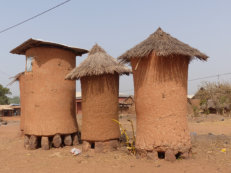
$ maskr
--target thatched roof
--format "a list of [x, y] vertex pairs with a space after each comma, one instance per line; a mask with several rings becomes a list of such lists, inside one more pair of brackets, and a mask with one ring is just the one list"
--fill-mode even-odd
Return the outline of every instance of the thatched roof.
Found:
[[21, 72], [12, 77], [9, 78], [13, 80], [7, 85], [7, 86], [11, 85], [15, 82], [19, 80], [20, 76], [24, 74], [24, 72]]
[[129, 62], [131, 58], [141, 58], [146, 57], [153, 51], [155, 51], [156, 55], [159, 56], [180, 55], [181, 55], [192, 58], [196, 57], [201, 60], [207, 60], [208, 56], [200, 52], [199, 50], [195, 49], [173, 37], [169, 34], [164, 32], [161, 28], [159, 28], [145, 40], [131, 49], [127, 51], [117, 59], [121, 60], [119, 61], [125, 62]]
[[79, 79], [86, 76], [93, 76], [105, 74], [113, 74], [117, 73], [121, 75], [122, 74], [130, 75], [128, 74], [131, 73], [131, 70], [122, 64], [121, 64], [114, 59], [114, 58], [107, 54], [105, 50], [99, 46], [100, 45], [95, 44], [92, 49], [91, 49], [87, 58], [77, 67], [70, 72], [66, 77], [66, 79]]
[[71, 51], [77, 56], [81, 56], [83, 54], [88, 53], [88, 50], [78, 48], [56, 43], [45, 41], [37, 39], [33, 39], [31, 38], [29, 39], [21, 44], [22, 45], [17, 46], [17, 47], [10, 51], [10, 53], [15, 54], [25, 55], [26, 51], [31, 48], [36, 47], [51, 47], [58, 48]]

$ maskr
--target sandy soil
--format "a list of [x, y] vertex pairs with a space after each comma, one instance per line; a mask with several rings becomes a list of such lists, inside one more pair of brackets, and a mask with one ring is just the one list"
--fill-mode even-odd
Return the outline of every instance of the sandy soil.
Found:
[[[229, 119], [210, 121], [203, 121], [197, 122], [197, 120], [190, 121], [189, 125], [192, 137], [193, 149], [193, 154], [191, 158], [187, 160], [178, 160], [173, 163], [162, 160], [156, 160], [156, 161], [144, 159], [135, 159], [137, 158], [127, 152], [126, 148], [122, 147], [120, 150], [109, 153], [95, 153], [93, 152], [83, 153], [77, 156], [73, 156], [70, 151], [73, 147], [66, 147], [58, 149], [53, 149], [46, 151], [39, 149], [31, 151], [29, 150], [25, 150], [23, 146], [23, 138], [20, 134], [19, 129], [19, 117], [15, 117], [11, 118], [4, 118], [9, 124], [0, 126], [0, 173], [10, 172], [24, 173], [29, 172], [33, 173], [34, 172], [38, 173], [43, 172], [62, 173], [64, 172], [69, 173], [76, 172], [74, 173], [82, 172], [86, 173], [97, 172], [135, 172], [150, 173], [148, 172], [175, 173], [201, 173], [199, 172], [208, 173], [231, 173], [231, 120]], [[122, 116], [121, 121], [128, 130], [132, 127], [126, 119], [130, 119], [134, 120], [135, 116]], [[222, 148], [226, 148], [226, 152], [221, 152]], [[81, 145], [75, 146], [75, 147], [81, 149]]]

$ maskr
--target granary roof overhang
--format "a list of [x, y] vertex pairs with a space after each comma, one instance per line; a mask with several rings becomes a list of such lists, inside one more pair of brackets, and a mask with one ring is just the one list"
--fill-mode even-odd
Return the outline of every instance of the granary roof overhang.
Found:
[[171, 57], [174, 55], [181, 55], [184, 57], [190, 58], [191, 59], [195, 58], [199, 59], [203, 61], [206, 61], [208, 57], [207, 55], [192, 47], [187, 44], [184, 43], [173, 37], [169, 34], [165, 32], [160, 28], [157, 29], [157, 30], [146, 39], [129, 50], [127, 51], [119, 57], [118, 56], [119, 61], [128, 63], [129, 62], [130, 62], [132, 58], [143, 58], [148, 57], [149, 53], [150, 54], [153, 50], [157, 56]]
[[120, 63], [106, 52], [104, 49], [97, 44], [95, 44], [89, 52], [88, 57], [77, 67], [72, 70], [66, 77], [66, 79], [73, 80], [77, 80], [83, 77], [99, 76], [101, 75], [108, 74], [112, 74], [112, 75], [116, 74], [123, 75], [123, 74], [128, 75], [132, 72], [130, 68], [126, 67], [124, 64]]
[[83, 49], [74, 47], [72, 47], [65, 45], [42, 40], [30, 38], [31, 39], [29, 39], [21, 44], [22, 45], [17, 46], [17, 47], [10, 51], [10, 53], [14, 54], [25, 55], [26, 51], [31, 48], [36, 47], [45, 47], [58, 48], [66, 50], [73, 52], [76, 56], [81, 56], [83, 54], [88, 53], [88, 50]]

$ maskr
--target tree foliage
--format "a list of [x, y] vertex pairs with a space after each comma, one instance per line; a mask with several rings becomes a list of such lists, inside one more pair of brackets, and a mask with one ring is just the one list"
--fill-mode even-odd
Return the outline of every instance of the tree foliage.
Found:
[[12, 104], [20, 104], [20, 97], [18, 96], [13, 96], [15, 97], [9, 98], [9, 103]]
[[230, 111], [231, 109], [231, 84], [227, 82], [222, 82], [224, 83], [218, 82], [206, 82], [202, 84], [200, 88], [196, 93], [194, 97], [200, 99], [200, 104], [202, 108], [206, 111], [210, 107], [214, 108], [217, 112], [224, 113], [224, 111]]
[[9, 89], [10, 88], [7, 88], [3, 87], [0, 83], [0, 105], [9, 104], [9, 99], [8, 95], [11, 95], [11, 93]]

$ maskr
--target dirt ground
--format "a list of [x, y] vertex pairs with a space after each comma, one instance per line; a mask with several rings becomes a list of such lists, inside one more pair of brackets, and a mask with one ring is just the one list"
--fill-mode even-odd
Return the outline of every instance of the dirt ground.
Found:
[[[211, 115], [211, 116], [203, 118], [189, 118], [189, 126], [191, 133], [193, 147], [192, 152], [192, 156], [190, 159], [184, 160], [179, 159], [172, 163], [164, 160], [158, 160], [136, 159], [135, 156], [128, 153], [125, 147], [110, 153], [95, 153], [93, 152], [83, 153], [77, 156], [73, 156], [70, 151], [73, 147], [67, 147], [45, 151], [40, 149], [34, 150], [25, 150], [23, 146], [23, 138], [20, 134], [19, 127], [20, 117], [15, 117], [3, 118], [9, 123], [6, 125], [0, 125], [0, 173], [9, 173], [13, 172], [22, 173], [32, 172], [41, 173], [47, 173], [51, 172], [60, 173], [84, 172], [88, 173], [99, 172], [121, 172], [119, 173], [138, 172], [147, 173], [151, 172], [172, 173], [216, 173], [231, 173], [231, 119], [220, 116]], [[131, 127], [127, 119], [133, 120], [135, 126], [135, 116], [129, 115], [124, 115], [120, 116], [120, 120], [124, 126], [129, 132], [131, 135]], [[79, 145], [74, 147], [81, 149], [81, 145]], [[81, 125], [81, 117], [78, 117], [79, 121]], [[222, 153], [221, 149], [226, 149], [226, 151]]]

